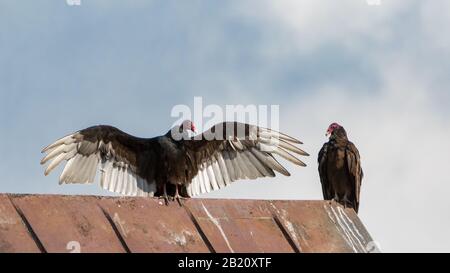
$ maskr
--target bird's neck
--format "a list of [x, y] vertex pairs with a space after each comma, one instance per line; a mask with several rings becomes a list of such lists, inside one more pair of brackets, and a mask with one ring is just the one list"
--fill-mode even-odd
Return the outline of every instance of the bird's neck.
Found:
[[343, 128], [339, 128], [334, 131], [330, 138], [330, 140], [333, 140], [337, 142], [344, 142], [348, 141], [348, 138], [346, 132]]

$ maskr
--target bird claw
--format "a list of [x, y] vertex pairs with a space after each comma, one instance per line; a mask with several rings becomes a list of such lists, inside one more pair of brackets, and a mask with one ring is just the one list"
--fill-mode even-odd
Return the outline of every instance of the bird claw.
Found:
[[183, 197], [180, 195], [176, 195], [174, 198], [178, 203], [180, 207], [183, 206], [183, 202], [181, 202], [185, 200], [188, 198]]
[[164, 203], [167, 207], [169, 204], [169, 196], [165, 195], [161, 195], [163, 196], [159, 196], [158, 199], [163, 199], [164, 201]]

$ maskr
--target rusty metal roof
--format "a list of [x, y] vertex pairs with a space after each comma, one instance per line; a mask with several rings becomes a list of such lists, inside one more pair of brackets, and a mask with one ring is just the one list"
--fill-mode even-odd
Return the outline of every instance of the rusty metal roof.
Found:
[[0, 252], [172, 252], [300, 252], [365, 252], [372, 239], [354, 211], [325, 201], [284, 201], [217, 199], [188, 199], [181, 207], [174, 201], [167, 207], [157, 198], [42, 195], [22, 195], [0, 194]]

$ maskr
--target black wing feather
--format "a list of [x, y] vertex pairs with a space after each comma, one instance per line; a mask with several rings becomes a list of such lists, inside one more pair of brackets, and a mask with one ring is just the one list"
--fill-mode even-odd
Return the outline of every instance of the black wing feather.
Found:
[[329, 144], [325, 143], [319, 152], [318, 159], [318, 167], [322, 188], [323, 196], [325, 200], [331, 200], [333, 197], [332, 190], [332, 186], [330, 182], [328, 181], [327, 168], [327, 162], [328, 158], [327, 156]]
[[360, 190], [362, 182], [363, 176], [363, 172], [361, 166], [359, 151], [356, 147], [352, 142], [348, 142], [346, 149], [346, 160], [351, 182], [352, 190], [355, 194], [353, 202], [354, 207], [356, 212], [358, 212], [359, 205], [360, 199]]

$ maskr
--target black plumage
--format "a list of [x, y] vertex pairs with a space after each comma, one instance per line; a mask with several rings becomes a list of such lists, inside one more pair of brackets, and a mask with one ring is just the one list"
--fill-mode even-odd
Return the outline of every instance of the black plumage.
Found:
[[302, 143], [294, 138], [272, 130], [238, 122], [226, 122], [217, 124], [208, 130], [197, 136], [190, 136], [188, 132], [196, 129], [191, 121], [185, 121], [180, 125], [175, 126], [164, 135], [152, 138], [138, 138], [125, 133], [114, 127], [102, 125], [92, 127], [76, 132], [57, 141], [44, 149], [45, 155], [40, 164], [50, 163], [45, 172], [46, 175], [62, 162], [68, 161], [60, 177], [60, 183], [93, 183], [98, 169], [100, 170], [100, 185], [105, 189], [125, 195], [140, 196], [159, 196], [190, 197], [222, 188], [239, 179], [255, 179], [259, 177], [274, 177], [276, 171], [288, 176], [289, 172], [275, 159], [274, 153], [300, 166], [307, 166], [291, 153], [307, 156], [308, 154], [296, 146]]
[[351, 207], [358, 213], [360, 198], [360, 192], [363, 176], [363, 172], [361, 165], [359, 152], [355, 145], [348, 139], [345, 129], [337, 123], [333, 123], [328, 128], [327, 133], [330, 137], [328, 142], [324, 144], [318, 155], [319, 172], [323, 193], [324, 200], [333, 200], [347, 207]]

